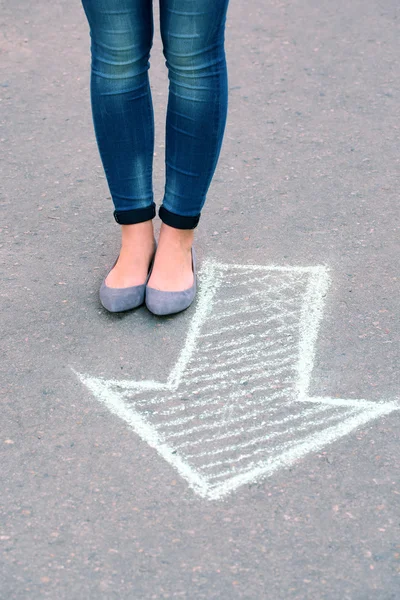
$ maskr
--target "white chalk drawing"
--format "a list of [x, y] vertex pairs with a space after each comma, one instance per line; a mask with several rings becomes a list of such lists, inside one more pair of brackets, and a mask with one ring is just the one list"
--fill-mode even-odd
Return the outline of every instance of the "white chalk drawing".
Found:
[[315, 452], [370, 421], [400, 408], [396, 401], [373, 402], [362, 400], [309, 396], [308, 391], [314, 362], [317, 334], [330, 278], [327, 267], [286, 267], [228, 264], [205, 261], [199, 274], [199, 287], [195, 313], [189, 326], [185, 344], [166, 382], [119, 380], [108, 380], [76, 373], [97, 399], [123, 420], [185, 479], [193, 490], [206, 499], [217, 500], [243, 485], [254, 482], [296, 462], [310, 452]]

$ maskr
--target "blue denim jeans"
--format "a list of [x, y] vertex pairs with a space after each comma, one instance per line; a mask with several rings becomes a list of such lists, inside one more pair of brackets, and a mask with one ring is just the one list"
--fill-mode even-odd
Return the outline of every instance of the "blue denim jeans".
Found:
[[[226, 122], [228, 94], [224, 39], [226, 15], [229, 0], [160, 0], [160, 27], [169, 80], [169, 96], [167, 112], [165, 160], [166, 166], [165, 192], [158, 214], [163, 222], [180, 229], [192, 229], [197, 226], [219, 156]], [[152, 0], [81, 0], [89, 24], [91, 41], [91, 67], [90, 90], [94, 130], [101, 159], [114, 205], [114, 217], [118, 224], [131, 224], [152, 219], [156, 213], [152, 182], [154, 143], [154, 117], [148, 73], [150, 53], [153, 37], [153, 11]]]

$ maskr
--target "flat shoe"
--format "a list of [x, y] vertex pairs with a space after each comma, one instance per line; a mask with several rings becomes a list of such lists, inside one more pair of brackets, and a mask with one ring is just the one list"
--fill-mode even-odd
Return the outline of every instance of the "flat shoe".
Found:
[[191, 250], [192, 256], [192, 268], [194, 276], [194, 281], [191, 287], [181, 291], [164, 291], [153, 288], [146, 285], [145, 296], [145, 303], [147, 308], [155, 315], [167, 315], [180, 312], [188, 308], [195, 298], [197, 285], [196, 256], [193, 246]]
[[[142, 284], [123, 288], [114, 288], [107, 286], [105, 282], [108, 275], [104, 278], [99, 291], [100, 301], [104, 308], [113, 313], [126, 311], [138, 307], [144, 303], [146, 285], [151, 273], [152, 268], [155, 255], [155, 250], [152, 257], [146, 281]], [[118, 256], [112, 267], [109, 273], [118, 261]], [[155, 241], [155, 249], [157, 248], [157, 244]]]

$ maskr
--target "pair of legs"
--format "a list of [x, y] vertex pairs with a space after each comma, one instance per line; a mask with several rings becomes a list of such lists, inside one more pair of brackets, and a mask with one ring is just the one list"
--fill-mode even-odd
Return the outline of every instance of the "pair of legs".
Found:
[[[162, 221], [158, 248], [149, 285], [164, 290], [184, 289], [193, 283], [190, 250], [194, 234], [218, 160], [226, 121], [227, 103], [227, 74], [224, 47], [224, 32], [228, 0], [160, 0], [160, 27], [169, 80], [169, 94], [166, 129], [166, 179], [164, 196], [158, 213]], [[91, 104], [96, 139], [114, 205], [114, 216], [122, 231], [122, 244], [119, 260], [107, 278], [109, 287], [125, 287], [144, 283], [153, 249], [153, 219], [156, 213], [152, 184], [152, 171], [154, 147], [154, 119], [148, 72], [153, 36], [153, 13], [152, 0], [81, 0], [89, 24], [91, 40]]]

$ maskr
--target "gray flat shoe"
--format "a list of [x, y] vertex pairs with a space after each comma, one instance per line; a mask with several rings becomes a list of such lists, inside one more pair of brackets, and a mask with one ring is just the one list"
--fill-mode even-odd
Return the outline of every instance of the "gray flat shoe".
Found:
[[[146, 285], [151, 273], [152, 268], [157, 247], [157, 243], [155, 241], [155, 250], [153, 254], [149, 268], [148, 274], [144, 283], [139, 285], [123, 288], [113, 288], [106, 285], [105, 281], [108, 275], [104, 278], [99, 291], [100, 300], [102, 305], [110, 312], [123, 312], [141, 306], [144, 302]], [[118, 256], [110, 270], [110, 272], [117, 262]]]
[[196, 257], [194, 248], [192, 246], [192, 266], [194, 277], [194, 281], [191, 287], [181, 291], [163, 291], [150, 287], [146, 285], [145, 298], [146, 307], [155, 315], [167, 315], [180, 312], [188, 308], [195, 298], [197, 285]]

